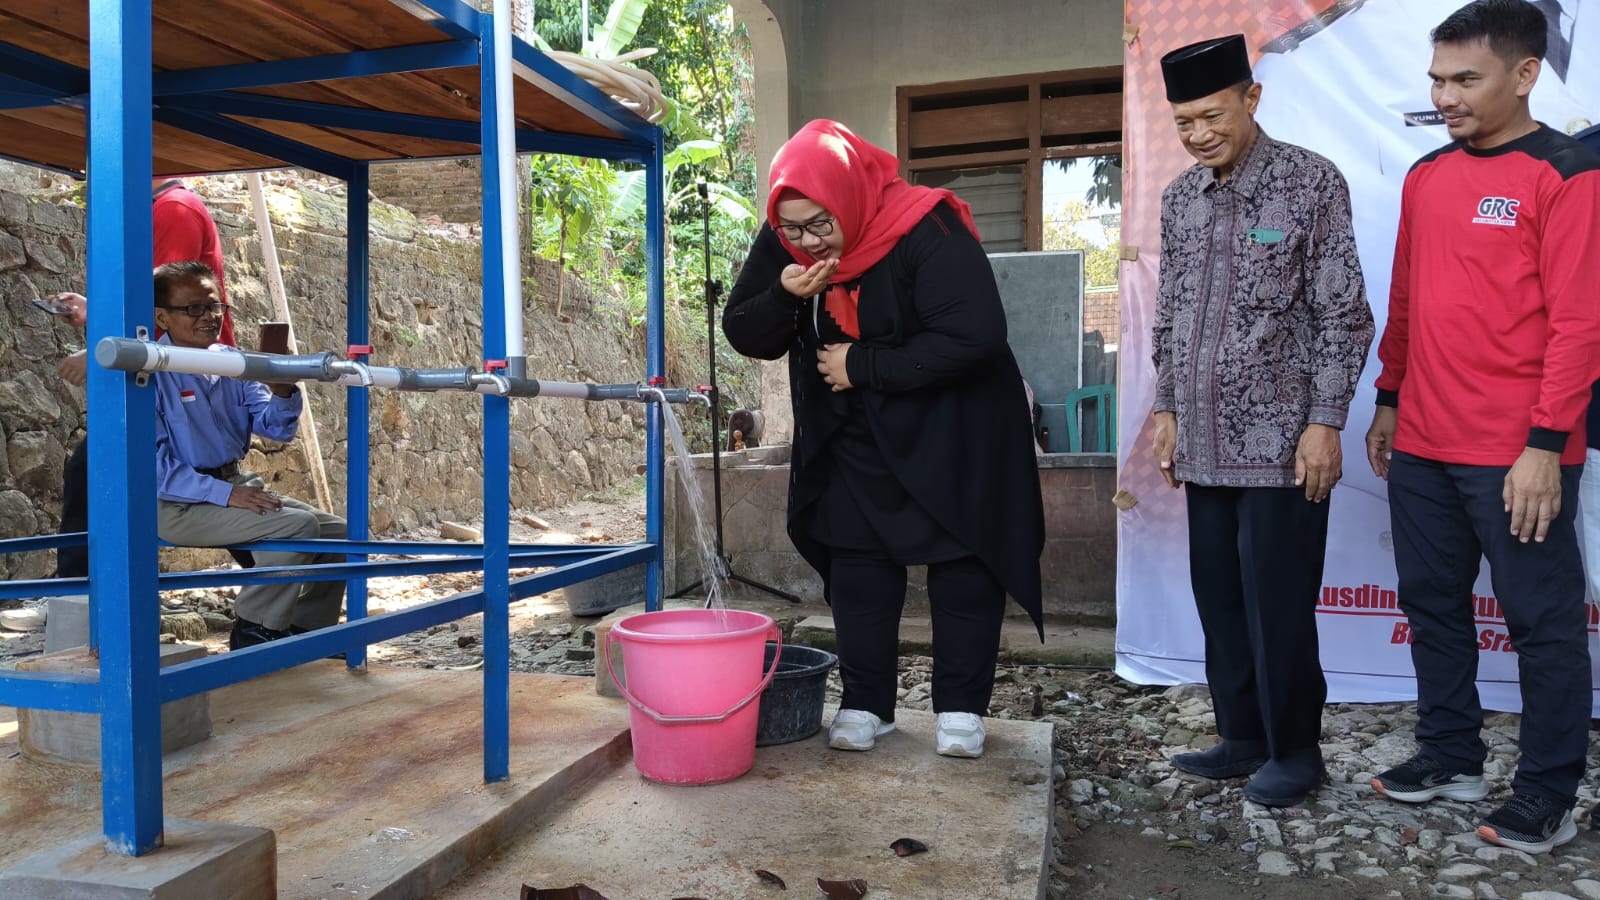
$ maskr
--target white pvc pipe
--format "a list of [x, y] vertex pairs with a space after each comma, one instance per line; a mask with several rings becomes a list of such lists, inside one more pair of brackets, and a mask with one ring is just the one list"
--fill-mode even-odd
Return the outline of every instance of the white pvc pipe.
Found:
[[482, 373], [464, 369], [431, 369], [377, 366], [342, 359], [330, 352], [292, 356], [251, 353], [216, 343], [205, 350], [108, 336], [95, 346], [96, 363], [111, 370], [152, 372], [161, 371], [201, 375], [214, 375], [275, 383], [306, 381], [417, 391], [464, 391], [505, 396], [533, 396], [594, 401], [607, 400], [645, 400], [652, 395], [662, 402], [687, 402], [704, 399], [704, 395], [681, 388], [667, 389], [647, 388], [637, 384], [612, 384], [516, 379], [500, 373]]
[[522, 311], [520, 238], [516, 165], [512, 40], [513, 24], [511, 0], [495, 0], [493, 8], [493, 31], [495, 68], [498, 171], [500, 206], [498, 210], [501, 242], [506, 358], [511, 365], [510, 374], [517, 377], [525, 376], [525, 356]]

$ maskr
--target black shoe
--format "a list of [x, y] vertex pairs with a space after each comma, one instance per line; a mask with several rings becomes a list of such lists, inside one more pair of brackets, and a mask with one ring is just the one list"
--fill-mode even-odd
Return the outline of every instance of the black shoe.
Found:
[[1464, 801], [1478, 801], [1486, 798], [1489, 788], [1483, 777], [1480, 764], [1475, 770], [1464, 770], [1443, 764], [1419, 752], [1402, 764], [1378, 775], [1371, 782], [1372, 787], [1379, 793], [1391, 799], [1411, 803], [1422, 803], [1439, 797]]
[[1280, 759], [1272, 759], [1265, 763], [1243, 789], [1245, 798], [1264, 806], [1283, 807], [1298, 805], [1317, 787], [1327, 781], [1327, 774], [1320, 750], [1314, 749], [1292, 753]]
[[1268, 752], [1265, 742], [1242, 740], [1225, 740], [1206, 751], [1185, 753], [1174, 756], [1171, 761], [1172, 765], [1180, 771], [1210, 779], [1225, 779], [1253, 774], [1267, 762]]
[[1530, 794], [1517, 793], [1497, 810], [1482, 820], [1477, 830], [1478, 837], [1487, 842], [1533, 854], [1543, 854], [1574, 839], [1578, 830], [1572, 818], [1572, 800], [1561, 800]]
[[263, 625], [240, 618], [236, 619], [230, 632], [229, 649], [236, 650], [288, 637], [290, 632], [271, 629]]

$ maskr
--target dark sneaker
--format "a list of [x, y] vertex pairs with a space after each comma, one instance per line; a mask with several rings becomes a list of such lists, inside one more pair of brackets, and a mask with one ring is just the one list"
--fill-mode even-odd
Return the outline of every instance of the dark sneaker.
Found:
[[1265, 742], [1238, 740], [1223, 740], [1206, 751], [1179, 754], [1170, 759], [1174, 768], [1186, 773], [1212, 779], [1225, 779], [1253, 774], [1265, 764], [1268, 758], [1268, 750]]
[[1574, 839], [1578, 830], [1573, 820], [1570, 800], [1564, 801], [1528, 794], [1516, 794], [1500, 808], [1483, 819], [1477, 830], [1478, 836], [1486, 842], [1523, 851], [1530, 854], [1543, 854]]
[[1311, 792], [1328, 780], [1326, 769], [1319, 750], [1314, 748], [1270, 760], [1261, 767], [1242, 790], [1245, 798], [1261, 805], [1272, 807], [1285, 807], [1298, 805], [1306, 799]]
[[290, 636], [290, 632], [271, 629], [263, 625], [242, 619], [236, 619], [230, 632], [229, 643], [229, 650], [238, 650]]
[[1462, 801], [1478, 801], [1487, 796], [1488, 786], [1480, 772], [1470, 773], [1446, 766], [1419, 752], [1404, 763], [1373, 778], [1370, 785], [1379, 793], [1393, 800], [1410, 803], [1420, 803], [1442, 797]]

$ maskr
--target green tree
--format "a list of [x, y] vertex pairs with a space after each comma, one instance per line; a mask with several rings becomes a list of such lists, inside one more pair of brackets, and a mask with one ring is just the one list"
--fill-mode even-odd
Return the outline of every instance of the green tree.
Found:
[[1104, 240], [1092, 240], [1078, 227], [1079, 223], [1098, 216], [1092, 215], [1088, 204], [1079, 200], [1068, 200], [1044, 221], [1043, 250], [1081, 250], [1084, 254], [1085, 289], [1117, 286], [1119, 282], [1120, 248], [1120, 217], [1114, 213], [1105, 213]]

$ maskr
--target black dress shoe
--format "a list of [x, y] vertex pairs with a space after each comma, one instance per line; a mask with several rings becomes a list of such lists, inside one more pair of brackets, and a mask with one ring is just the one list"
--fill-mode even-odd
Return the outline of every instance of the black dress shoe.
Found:
[[236, 619], [230, 632], [229, 643], [229, 650], [237, 650], [291, 636], [289, 632], [272, 629], [260, 624], [239, 618]]
[[1249, 775], [1257, 771], [1268, 760], [1268, 750], [1265, 742], [1242, 740], [1223, 740], [1207, 751], [1185, 753], [1174, 756], [1171, 761], [1174, 767], [1186, 773], [1212, 779], [1224, 779]]
[[1319, 748], [1290, 753], [1282, 758], [1267, 761], [1243, 789], [1245, 798], [1264, 806], [1279, 807], [1293, 806], [1303, 802], [1312, 791], [1329, 780]]

